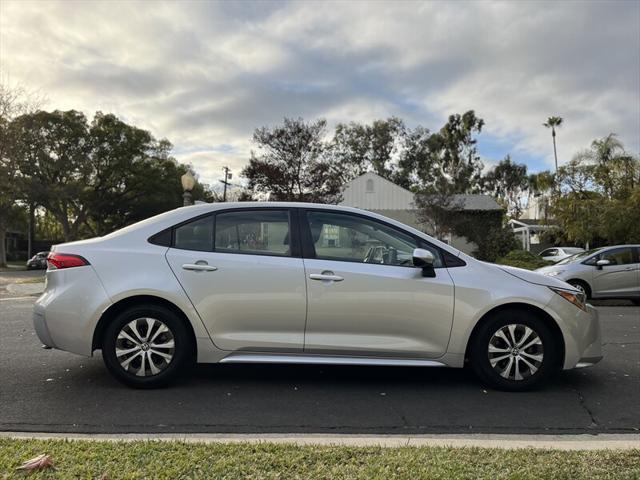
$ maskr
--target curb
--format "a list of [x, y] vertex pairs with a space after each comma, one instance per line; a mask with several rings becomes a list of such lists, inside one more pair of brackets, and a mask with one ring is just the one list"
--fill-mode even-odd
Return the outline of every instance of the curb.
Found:
[[388, 448], [409, 446], [414, 447], [428, 446], [433, 447], [520, 449], [529, 448], [552, 450], [625, 450], [640, 449], [640, 434], [520, 435], [480, 434], [464, 435], [424, 435], [406, 436], [402, 435], [290, 434], [68, 434], [17, 432], [0, 432], [0, 438], [48, 440], [52, 439], [104, 441], [174, 441], [190, 443], [271, 443], [300, 445], [367, 447], [375, 446]]

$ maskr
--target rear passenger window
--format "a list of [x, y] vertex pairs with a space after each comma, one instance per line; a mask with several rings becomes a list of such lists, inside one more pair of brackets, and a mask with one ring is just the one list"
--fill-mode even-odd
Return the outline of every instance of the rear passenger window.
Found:
[[175, 228], [173, 246], [178, 249], [201, 251], [212, 251], [213, 245], [213, 216], [199, 218]]
[[223, 253], [236, 253], [285, 256], [290, 256], [290, 228], [288, 211], [260, 210], [262, 211], [244, 211], [221, 213], [216, 215], [215, 241], [215, 251]]

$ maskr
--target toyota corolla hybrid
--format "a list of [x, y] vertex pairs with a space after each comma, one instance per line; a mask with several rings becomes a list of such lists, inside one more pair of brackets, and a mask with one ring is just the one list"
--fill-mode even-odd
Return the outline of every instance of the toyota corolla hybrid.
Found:
[[586, 303], [584, 294], [561, 280], [528, 271], [481, 262], [414, 229], [379, 215], [351, 208], [299, 203], [198, 204], [173, 210], [99, 238], [54, 246], [49, 256], [45, 290], [35, 304], [33, 324], [44, 345], [87, 356], [100, 349], [107, 368], [119, 380], [133, 387], [163, 386], [194, 363], [282, 363], [448, 367], [460, 368], [468, 363], [482, 381], [503, 390], [523, 390], [540, 384], [556, 371], [592, 365], [602, 358], [600, 328], [596, 311]]

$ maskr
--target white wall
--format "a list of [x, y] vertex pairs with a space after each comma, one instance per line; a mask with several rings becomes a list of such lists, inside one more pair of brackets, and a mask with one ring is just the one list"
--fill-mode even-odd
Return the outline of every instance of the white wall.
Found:
[[[413, 193], [373, 173], [369, 172], [347, 183], [343, 192], [343, 199], [340, 205], [354, 207], [369, 210], [414, 210], [414, 197]], [[371, 191], [366, 187], [372, 187]]]

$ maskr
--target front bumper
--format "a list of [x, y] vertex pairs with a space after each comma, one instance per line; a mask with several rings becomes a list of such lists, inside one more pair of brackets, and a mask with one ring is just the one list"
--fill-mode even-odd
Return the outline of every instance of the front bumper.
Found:
[[547, 307], [547, 310], [556, 320], [563, 334], [565, 346], [565, 354], [564, 369], [581, 368], [593, 365], [603, 359], [601, 332], [598, 311], [591, 305], [587, 304], [587, 311], [579, 309], [556, 294]]

